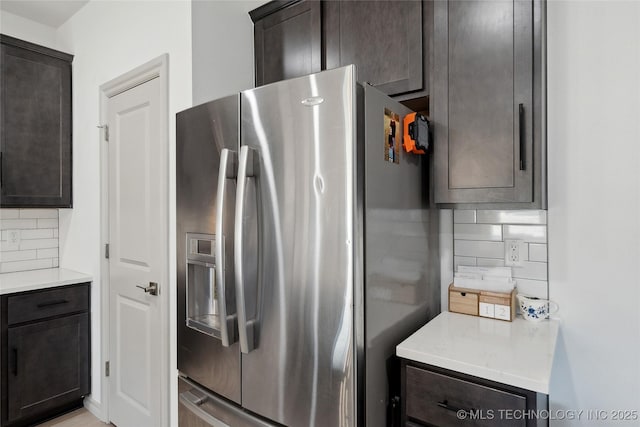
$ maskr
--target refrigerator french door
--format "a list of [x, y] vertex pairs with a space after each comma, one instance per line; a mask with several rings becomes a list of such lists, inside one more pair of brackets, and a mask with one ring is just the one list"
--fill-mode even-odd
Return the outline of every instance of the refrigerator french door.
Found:
[[[236, 240], [241, 243], [243, 237], [254, 242], [255, 246], [243, 242], [235, 247], [235, 268], [238, 308], [239, 341], [242, 353], [242, 404], [246, 409], [283, 424], [293, 426], [346, 426], [352, 423], [355, 416], [354, 387], [353, 314], [355, 158], [356, 90], [353, 68], [288, 81], [286, 85], [269, 85], [241, 93], [241, 143], [237, 182], [236, 217]], [[245, 277], [243, 272], [256, 270], [254, 277]], [[258, 239], [250, 237], [257, 231]]]
[[397, 345], [439, 311], [437, 220], [430, 219], [428, 182], [421, 160], [401, 151], [402, 118], [409, 110], [373, 88], [357, 84], [354, 65], [255, 88], [177, 114], [178, 323], [181, 416], [195, 416], [206, 425], [225, 426], [283, 425], [288, 426], [387, 426], [387, 407], [392, 397], [388, 387], [389, 366]]
[[[233, 249], [233, 216], [235, 192], [234, 159], [239, 143], [239, 99], [235, 95], [189, 109], [177, 114], [176, 180], [177, 282], [178, 353], [177, 358], [179, 371], [197, 383], [234, 402], [241, 404], [241, 373], [239, 345], [237, 339], [235, 292], [232, 257]], [[223, 150], [227, 154], [222, 158]]]

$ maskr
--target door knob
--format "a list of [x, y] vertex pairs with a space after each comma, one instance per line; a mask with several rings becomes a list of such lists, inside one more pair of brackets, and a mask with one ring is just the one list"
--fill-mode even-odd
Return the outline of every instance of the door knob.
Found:
[[136, 285], [136, 287], [137, 287], [143, 290], [144, 290], [145, 293], [149, 293], [150, 295], [157, 296], [158, 294], [158, 283], [154, 282], [149, 282], [149, 286], [145, 287], [146, 286]]

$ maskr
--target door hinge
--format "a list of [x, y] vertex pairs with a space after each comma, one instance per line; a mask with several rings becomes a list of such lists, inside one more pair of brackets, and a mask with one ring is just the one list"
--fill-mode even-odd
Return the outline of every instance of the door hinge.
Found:
[[107, 242], [107, 244], [105, 244], [105, 258], [108, 259], [110, 258], [110, 246]]
[[110, 361], [106, 361], [105, 364], [105, 377], [109, 377], [110, 375]]
[[109, 142], [109, 129], [108, 125], [104, 124], [106, 125], [98, 125], [97, 127], [101, 129], [104, 129], [104, 135], [105, 141]]

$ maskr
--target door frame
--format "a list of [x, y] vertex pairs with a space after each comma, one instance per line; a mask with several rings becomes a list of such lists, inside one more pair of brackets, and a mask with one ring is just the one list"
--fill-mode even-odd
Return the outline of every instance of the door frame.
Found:
[[[99, 109], [100, 125], [108, 123], [108, 102], [109, 98], [155, 78], [159, 79], [161, 91], [160, 98], [161, 119], [159, 124], [161, 137], [159, 141], [162, 160], [159, 166], [163, 179], [159, 184], [164, 185], [163, 197], [164, 233], [166, 237], [165, 264], [160, 280], [161, 284], [158, 303], [161, 319], [160, 330], [166, 332], [161, 334], [161, 364], [162, 368], [161, 387], [162, 404], [161, 423], [162, 427], [168, 427], [170, 419], [170, 387], [171, 383], [170, 354], [170, 278], [169, 273], [171, 259], [170, 252], [169, 220], [170, 216], [169, 143], [168, 75], [169, 55], [163, 54], [124, 74], [99, 86]], [[101, 352], [100, 365], [102, 420], [106, 422], [110, 421], [109, 408], [110, 378], [105, 375], [105, 362], [110, 360], [110, 283], [109, 262], [105, 256], [106, 245], [109, 241], [109, 156], [108, 143], [105, 138], [105, 130], [103, 126], [100, 130], [100, 225], [101, 293], [100, 314], [101, 324], [100, 332]]]

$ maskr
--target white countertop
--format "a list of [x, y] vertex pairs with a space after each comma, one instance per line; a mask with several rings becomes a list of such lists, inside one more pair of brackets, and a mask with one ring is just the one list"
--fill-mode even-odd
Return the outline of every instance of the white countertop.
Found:
[[60, 268], [53, 268], [51, 269], [44, 269], [0, 274], [0, 295], [48, 288], [92, 281], [92, 276], [71, 270]]
[[513, 322], [509, 322], [448, 312], [443, 312], [396, 347], [396, 353], [399, 357], [467, 374], [545, 394], [549, 394], [549, 384], [559, 327], [559, 321], [547, 320], [537, 323], [530, 322], [518, 317]]

